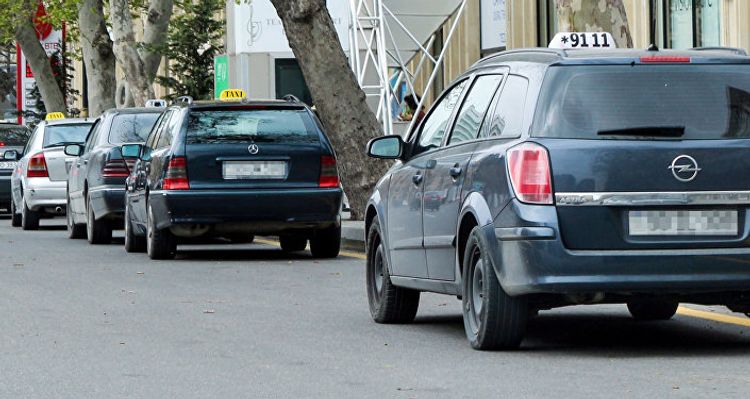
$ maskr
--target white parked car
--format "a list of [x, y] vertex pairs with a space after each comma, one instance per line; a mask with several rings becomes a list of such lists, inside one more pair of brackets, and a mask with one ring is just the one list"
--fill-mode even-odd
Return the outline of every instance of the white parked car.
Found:
[[12, 198], [11, 202], [12, 224], [15, 228], [21, 226], [25, 230], [38, 230], [40, 217], [65, 215], [67, 175], [74, 158], [64, 155], [64, 146], [70, 144], [80, 144], [84, 142], [93, 122], [85, 119], [58, 119], [43, 121], [35, 128], [11, 177], [11, 186]]

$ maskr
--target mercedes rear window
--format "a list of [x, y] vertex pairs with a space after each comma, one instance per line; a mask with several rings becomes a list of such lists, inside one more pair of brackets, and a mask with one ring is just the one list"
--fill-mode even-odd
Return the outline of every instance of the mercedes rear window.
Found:
[[187, 134], [187, 142], [196, 144], [205, 143], [250, 142], [283, 143], [315, 143], [319, 141], [316, 126], [314, 122], [307, 111], [303, 109], [263, 109], [241, 108], [239, 109], [220, 109], [194, 110], [190, 112]]
[[144, 143], [147, 137], [161, 113], [152, 113], [124, 113], [118, 114], [113, 117], [112, 124], [109, 135], [109, 143], [117, 145], [125, 143]]
[[25, 146], [28, 140], [30, 135], [29, 131], [26, 127], [22, 126], [12, 125], [6, 125], [4, 126], [0, 126], [0, 146]]
[[84, 124], [76, 124], [50, 125], [46, 126], [44, 131], [43, 148], [58, 146], [62, 146], [70, 144], [80, 144], [84, 142], [91, 127], [92, 123], [88, 123]]
[[750, 66], [744, 65], [636, 65], [576, 66], [559, 66], [550, 68], [543, 86], [532, 129], [532, 136], [539, 137], [583, 139], [734, 139], [750, 137]]

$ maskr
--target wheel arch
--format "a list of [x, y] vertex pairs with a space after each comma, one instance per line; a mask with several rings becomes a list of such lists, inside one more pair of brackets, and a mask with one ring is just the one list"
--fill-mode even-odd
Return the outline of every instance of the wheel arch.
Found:
[[[456, 281], [461, 288], [461, 282], [463, 270], [463, 257], [470, 233], [476, 227], [493, 230], [493, 217], [489, 206], [483, 196], [477, 192], [471, 192], [464, 201], [459, 214], [459, 223], [457, 224], [456, 243], [455, 242], [457, 261]], [[493, 249], [496, 247], [496, 243], [488, 242], [489, 248]], [[491, 256], [493, 265], [496, 263], [494, 257], [495, 256]], [[495, 268], [496, 272], [499, 269]]]

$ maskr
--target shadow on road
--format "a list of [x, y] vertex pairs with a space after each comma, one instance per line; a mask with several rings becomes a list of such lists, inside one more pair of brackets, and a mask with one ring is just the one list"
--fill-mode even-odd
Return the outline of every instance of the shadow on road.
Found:
[[[750, 355], [750, 330], [742, 327], [677, 316], [674, 320], [658, 322], [637, 322], [628, 316], [609, 313], [593, 314], [564, 314], [564, 310], [554, 314], [543, 314], [531, 320], [521, 350], [571, 356], [604, 357], [665, 357], [744, 356]], [[413, 324], [431, 336], [440, 335], [466, 341], [461, 315], [439, 315], [419, 316]]]
[[275, 249], [261, 248], [250, 248], [246, 247], [234, 249], [228, 245], [219, 247], [215, 249], [192, 249], [189, 247], [178, 247], [177, 259], [185, 261], [245, 261], [264, 260], [268, 261], [279, 260], [286, 260], [290, 261], [297, 260], [314, 260], [308, 252], [302, 252], [290, 253]]
[[67, 226], [65, 225], [40, 225], [39, 228], [40, 231], [63, 231], [67, 230]]

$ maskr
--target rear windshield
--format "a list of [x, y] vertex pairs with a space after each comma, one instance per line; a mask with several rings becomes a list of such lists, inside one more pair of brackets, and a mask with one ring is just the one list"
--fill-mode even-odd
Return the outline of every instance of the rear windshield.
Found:
[[126, 114], [119, 114], [114, 116], [109, 136], [109, 143], [113, 144], [134, 143], [143, 143], [146, 139], [156, 121], [161, 114], [159, 113], [147, 113], [133, 114], [130, 113]]
[[0, 126], [0, 145], [5, 146], [25, 146], [25, 145], [29, 138], [29, 131], [26, 127], [20, 126], [7, 125], [5, 126]]
[[91, 127], [90, 123], [85, 124], [71, 124], [46, 126], [44, 132], [43, 147], [63, 146], [69, 144], [80, 144], [84, 142]]
[[569, 66], [551, 67], [542, 90], [532, 129], [534, 137], [589, 139], [727, 139], [750, 137], [750, 65], [609, 65], [605, 66]]
[[281, 109], [277, 110], [257, 109], [234, 109], [232, 110], [195, 110], [190, 113], [187, 136], [188, 143], [260, 142], [299, 143], [315, 143], [319, 141], [315, 125], [309, 114], [303, 109]]

